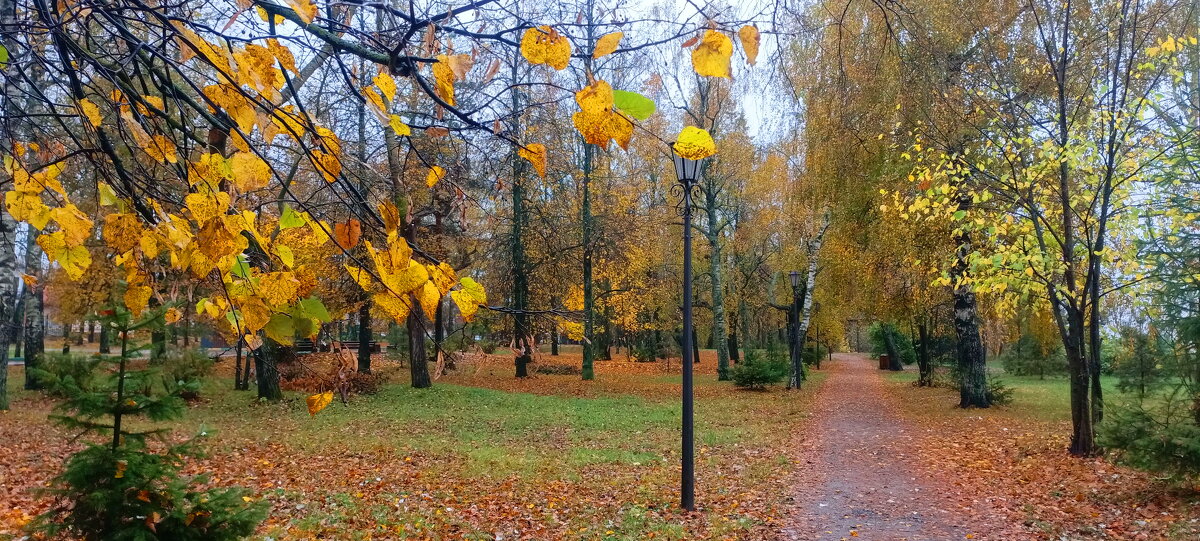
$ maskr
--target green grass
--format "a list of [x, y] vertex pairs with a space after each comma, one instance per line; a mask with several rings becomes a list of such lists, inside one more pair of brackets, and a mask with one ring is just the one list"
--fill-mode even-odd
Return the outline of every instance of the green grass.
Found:
[[[1068, 378], [1061, 376], [1051, 376], [1041, 379], [1036, 376], [1016, 376], [1004, 374], [1001, 370], [988, 375], [1013, 389], [1012, 403], [1005, 408], [1014, 415], [1046, 422], [1066, 421], [1070, 419], [1070, 391]], [[1122, 403], [1127, 399], [1117, 388], [1118, 377], [1101, 375], [1101, 384], [1106, 403], [1110, 405]], [[887, 379], [896, 382], [911, 383], [916, 381], [918, 375], [915, 370], [906, 370], [902, 372], [890, 372], [886, 374]]]

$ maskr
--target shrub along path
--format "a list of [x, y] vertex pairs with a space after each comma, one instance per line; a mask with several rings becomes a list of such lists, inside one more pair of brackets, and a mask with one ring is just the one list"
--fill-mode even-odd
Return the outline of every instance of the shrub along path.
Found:
[[813, 407], [814, 420], [799, 442], [794, 515], [796, 519], [786, 532], [788, 538], [798, 540], [819, 539], [928, 540], [992, 538], [1000, 529], [979, 519], [989, 516], [982, 504], [945, 482], [946, 476], [925, 470], [916, 445], [917, 430], [900, 415], [894, 399], [885, 392], [885, 384], [876, 364], [861, 354], [836, 354], [825, 370], [827, 379], [818, 392]]

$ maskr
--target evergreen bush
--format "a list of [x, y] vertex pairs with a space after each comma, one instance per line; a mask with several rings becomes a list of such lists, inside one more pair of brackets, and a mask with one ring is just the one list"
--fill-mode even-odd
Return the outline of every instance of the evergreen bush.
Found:
[[999, 359], [1007, 374], [1019, 376], [1037, 376], [1042, 380], [1048, 375], [1065, 375], [1068, 368], [1065, 355], [1060, 347], [1052, 351], [1047, 351], [1039, 342], [1035, 336], [1029, 333], [1023, 333], [1018, 340], [1000, 355]]
[[[52, 506], [28, 525], [34, 536], [92, 541], [223, 541], [249, 537], [267, 514], [265, 502], [251, 500], [242, 488], [201, 488], [208, 481], [206, 476], [187, 477], [179, 474], [186, 458], [198, 455], [195, 439], [175, 446], [164, 440], [165, 429], [132, 430], [122, 422], [133, 416], [142, 416], [156, 422], [181, 418], [185, 401], [175, 392], [153, 392], [151, 382], [159, 375], [155, 369], [133, 369], [129, 360], [137, 349], [128, 342], [131, 332], [152, 329], [161, 319], [161, 308], [136, 320], [122, 307], [105, 310], [104, 325], [110, 325], [119, 338], [120, 356], [99, 358], [110, 370], [99, 373], [88, 387], [65, 386], [68, 395], [51, 418], [69, 429], [102, 436], [101, 442], [89, 442], [86, 448], [69, 457], [62, 472], [54, 478], [45, 492], [55, 497]], [[158, 442], [153, 450], [147, 441], [154, 436]]]
[[103, 361], [99, 356], [87, 356], [64, 353], [45, 353], [39, 367], [29, 368], [31, 375], [41, 383], [46, 394], [57, 397], [65, 397], [91, 390], [97, 377], [97, 372]]
[[768, 385], [779, 383], [787, 377], [789, 369], [787, 361], [779, 356], [768, 354], [764, 355], [757, 350], [747, 350], [743, 361], [731, 367], [731, 379], [736, 387], [748, 389], [763, 389]]

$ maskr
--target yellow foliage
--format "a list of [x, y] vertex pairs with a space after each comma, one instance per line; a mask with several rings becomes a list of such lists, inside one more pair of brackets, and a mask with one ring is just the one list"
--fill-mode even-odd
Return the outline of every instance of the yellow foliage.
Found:
[[707, 76], [730, 78], [730, 60], [732, 53], [732, 41], [722, 33], [714, 30], [707, 30], [702, 40], [692, 52], [692, 61], [695, 72], [700, 75]]
[[91, 263], [91, 256], [85, 246], [69, 244], [64, 231], [59, 231], [49, 234], [42, 234], [37, 237], [37, 242], [46, 254], [49, 260], [60, 265], [71, 280], [78, 280]]
[[756, 60], [759, 50], [760, 41], [761, 37], [758, 29], [754, 26], [746, 25], [739, 30], [738, 35], [747, 58], [747, 63], [752, 66], [756, 65]]
[[539, 26], [539, 27], [527, 29], [522, 37], [520, 49], [523, 57], [532, 64], [546, 64], [557, 70], [562, 70], [568, 65], [571, 53], [570, 44], [566, 37], [561, 35], [554, 29], [548, 26]]
[[444, 178], [446, 173], [445, 169], [438, 165], [434, 165], [427, 174], [426, 179], [427, 186], [431, 188]]
[[134, 317], [138, 317], [147, 308], [149, 300], [152, 294], [152, 289], [146, 285], [130, 285], [126, 290], [123, 297], [124, 303]]
[[593, 54], [594, 59], [600, 58], [612, 53], [618, 48], [619, 44], [623, 37], [623, 32], [614, 32], [602, 36], [597, 42]]
[[717, 151], [715, 143], [709, 133], [705, 130], [692, 126], [686, 126], [679, 134], [673, 146], [675, 152], [682, 157], [693, 160], [700, 160], [714, 155]]
[[539, 143], [532, 143], [518, 149], [518, 155], [530, 162], [541, 177], [545, 179], [547, 160], [547, 152], [545, 146]]

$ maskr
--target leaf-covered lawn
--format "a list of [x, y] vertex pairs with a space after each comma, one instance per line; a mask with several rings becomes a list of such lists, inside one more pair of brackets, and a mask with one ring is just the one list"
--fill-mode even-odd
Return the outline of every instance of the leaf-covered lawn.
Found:
[[[507, 359], [463, 366], [425, 391], [408, 388], [404, 372], [381, 360], [375, 366], [392, 374], [391, 382], [374, 396], [353, 396], [348, 407], [337, 402], [310, 418], [300, 391], [291, 391], [280, 404], [257, 403], [250, 392], [232, 391], [232, 381], [218, 374], [206, 385], [205, 398], [174, 426], [177, 436], [207, 432], [209, 456], [189, 464], [189, 472], [211, 472], [214, 483], [244, 485], [273, 503], [271, 517], [261, 530], [264, 539], [521, 538], [613, 539], [758, 538], [773, 536], [783, 518], [791, 439], [802, 424], [813, 385], [793, 398], [780, 389], [764, 393], [739, 391], [716, 381], [709, 365], [697, 377], [698, 512], [689, 516], [678, 512], [679, 376], [632, 363], [599, 362], [597, 382], [584, 383], [575, 375], [541, 375], [525, 380], [512, 379]], [[14, 369], [11, 382], [15, 400], [0, 429], [0, 497], [15, 509], [0, 518], [0, 537], [15, 535], [18, 524], [46, 504], [30, 491], [50, 479], [72, 448], [69, 435], [47, 423], [48, 399], [17, 389], [24, 375]], [[579, 358], [568, 354], [548, 362], [577, 363]]]
[[[913, 371], [889, 375], [889, 390], [898, 400], [906, 416], [924, 430], [919, 443], [926, 466], [939, 471], [952, 482], [1004, 512], [1007, 521], [1023, 524], [1047, 539], [1200, 539], [1200, 492], [1172, 486], [1148, 474], [1118, 465], [1103, 457], [1084, 459], [1071, 457], [1067, 451], [1071, 431], [1068, 381], [1064, 378], [1000, 377], [1014, 392], [1014, 404], [982, 411], [957, 409], [958, 392], [943, 388], [918, 388], [910, 385], [917, 377]], [[1115, 380], [1105, 377], [1104, 388], [1110, 405], [1125, 399], [1115, 390]]]

